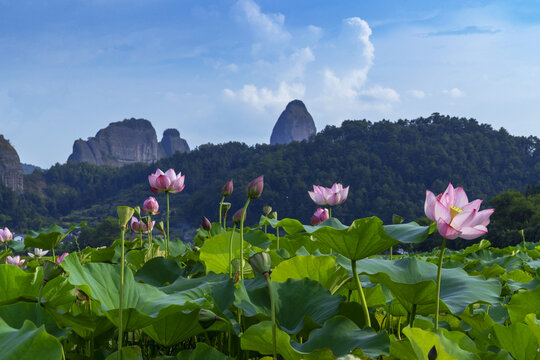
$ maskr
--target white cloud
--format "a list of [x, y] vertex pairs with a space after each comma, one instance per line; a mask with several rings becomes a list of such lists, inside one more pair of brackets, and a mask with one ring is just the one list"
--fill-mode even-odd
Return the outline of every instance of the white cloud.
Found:
[[292, 53], [292, 54], [289, 58], [289, 65], [287, 70], [284, 76], [289, 79], [302, 78], [304, 74], [305, 69], [307, 65], [315, 60], [315, 56], [309, 46], [304, 48], [298, 49]]
[[453, 88], [449, 90], [443, 90], [443, 94], [450, 96], [450, 97], [455, 99], [460, 98], [465, 96], [465, 93], [459, 89], [457, 88]]
[[289, 32], [284, 29], [284, 22], [285, 18], [283, 14], [267, 14], [263, 13], [258, 5], [253, 0], [240, 0], [236, 3], [236, 7], [243, 17], [256, 32], [256, 36], [261, 37], [268, 41], [275, 42], [279, 42], [289, 40], [291, 36]]
[[227, 88], [222, 91], [227, 98], [236, 99], [249, 104], [253, 107], [260, 111], [264, 111], [268, 108], [276, 109], [284, 107], [288, 102], [294, 99], [303, 97], [305, 93], [305, 86], [300, 83], [289, 84], [283, 81], [282, 81], [276, 91], [273, 91], [265, 87], [259, 88], [252, 84], [247, 84], [243, 86], [241, 90], [235, 91]]
[[359, 94], [363, 99], [368, 100], [372, 100], [384, 102], [396, 102], [400, 100], [399, 94], [394, 90], [390, 88], [384, 88], [378, 85], [371, 88], [364, 90], [360, 91]]
[[425, 92], [421, 90], [416, 90], [414, 89], [409, 91], [410, 94], [417, 99], [424, 99], [426, 96]]

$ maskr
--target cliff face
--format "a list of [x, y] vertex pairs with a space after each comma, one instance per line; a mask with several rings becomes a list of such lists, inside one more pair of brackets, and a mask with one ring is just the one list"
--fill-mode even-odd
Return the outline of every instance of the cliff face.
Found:
[[165, 130], [162, 142], [158, 144], [156, 133], [152, 125], [148, 120], [132, 118], [110, 124], [105, 129], [101, 129], [95, 136], [85, 141], [81, 139], [75, 141], [73, 148], [73, 152], [68, 159], [68, 161], [77, 162], [86, 162], [98, 165], [121, 166], [127, 164], [140, 162], [147, 163], [151, 163], [156, 161], [163, 157], [170, 156], [176, 151], [190, 151], [186, 141], [180, 138], [178, 130], [173, 129]]
[[301, 141], [308, 138], [312, 135], [316, 134], [316, 128], [313, 119], [303, 102], [299, 100], [292, 100], [287, 106], [278, 119], [273, 129], [270, 140], [270, 144], [285, 144], [294, 141]]
[[17, 192], [23, 192], [23, 172], [19, 157], [16, 151], [6, 139], [0, 134], [0, 181], [6, 186]]

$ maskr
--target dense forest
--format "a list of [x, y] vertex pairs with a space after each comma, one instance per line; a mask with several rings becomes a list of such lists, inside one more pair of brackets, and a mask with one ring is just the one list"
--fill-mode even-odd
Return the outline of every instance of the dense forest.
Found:
[[[306, 224], [317, 207], [307, 195], [313, 184], [331, 186], [335, 181], [351, 187], [347, 201], [333, 210], [333, 215], [348, 224], [357, 218], [375, 215], [387, 222], [391, 222], [392, 214], [399, 214], [408, 221], [422, 218], [426, 189], [438, 194], [451, 182], [456, 186], [463, 186], [470, 198], [487, 199], [482, 208], [493, 205], [496, 209], [488, 238], [496, 242], [520, 241], [519, 229], [526, 229], [527, 241], [539, 239], [540, 207], [540, 154], [538, 137], [512, 137], [505, 129], [495, 130], [488, 124], [479, 124], [476, 120], [444, 116], [436, 113], [429, 117], [412, 120], [386, 121], [344, 121], [340, 127], [329, 126], [308, 140], [282, 145], [261, 145], [249, 146], [237, 142], [215, 145], [203, 145], [188, 153], [177, 153], [152, 165], [145, 164], [129, 165], [121, 168], [99, 167], [84, 163], [57, 164], [49, 169], [25, 176], [25, 193], [19, 196], [0, 185], [0, 224], [21, 233], [54, 222], [62, 224], [84, 221], [94, 226], [115, 214], [117, 205], [139, 206], [151, 194], [146, 177], [157, 168], [165, 169], [172, 168], [185, 174], [185, 189], [180, 193], [171, 196], [172, 217], [171, 224], [178, 236], [189, 237], [186, 232], [198, 226], [203, 215], [216, 222], [218, 205], [221, 198], [220, 189], [227, 180], [233, 179], [235, 190], [229, 200], [232, 204], [232, 212], [241, 207], [245, 199], [245, 185], [254, 178], [264, 174], [265, 185], [262, 197], [249, 206], [248, 223], [256, 223], [264, 205], [272, 206], [280, 218], [295, 217]], [[158, 199], [163, 209], [166, 196], [159, 195]]]

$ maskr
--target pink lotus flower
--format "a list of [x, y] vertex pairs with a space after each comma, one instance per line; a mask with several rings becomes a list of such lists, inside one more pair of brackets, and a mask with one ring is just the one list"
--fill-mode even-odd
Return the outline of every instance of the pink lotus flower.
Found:
[[9, 229], [6, 227], [2, 230], [1, 228], [0, 231], [0, 242], [4, 242], [6, 243], [10, 240], [12, 240], [13, 236]]
[[263, 190], [264, 184], [263, 176], [261, 175], [255, 179], [250, 182], [247, 187], [247, 194], [250, 199], [255, 199], [261, 196]]
[[439, 233], [446, 239], [455, 239], [459, 237], [467, 240], [471, 240], [482, 236], [488, 232], [487, 227], [490, 221], [490, 216], [494, 211], [494, 209], [490, 209], [478, 211], [482, 201], [478, 199], [469, 203], [466, 193], [461, 186], [456, 189], [450, 183], [444, 193], [435, 196], [431, 191], [426, 191], [426, 197], [424, 209], [427, 217], [431, 220], [436, 222]]
[[343, 204], [347, 198], [349, 189], [349, 186], [343, 188], [342, 184], [334, 183], [331, 188], [322, 187], [322, 186], [313, 185], [313, 191], [307, 191], [313, 201], [318, 205], [326, 205], [333, 206]]
[[311, 218], [311, 225], [315, 226], [321, 223], [329, 218], [329, 214], [328, 209], [326, 209], [318, 208]]
[[150, 196], [145, 200], [143, 204], [142, 211], [150, 215], [155, 215], [159, 214], [159, 205], [157, 201], [154, 197]]
[[230, 196], [233, 192], [233, 182], [231, 178], [225, 185], [224, 185], [221, 191], [222, 195], [225, 197]]
[[[136, 217], [132, 217], [131, 222], [131, 227], [133, 231], [137, 232], [148, 233], [148, 228], [147, 224], [143, 221], [139, 222], [137, 218]], [[156, 221], [152, 221], [150, 227], [150, 231], [152, 231], [154, 227]]]
[[56, 259], [57, 264], [60, 264], [69, 253], [65, 252], [63, 254]]
[[19, 255], [17, 255], [13, 257], [9, 256], [7, 256], [6, 263], [9, 264], [15, 265], [20, 267], [24, 264], [25, 260], [23, 259], [21, 260]]
[[163, 192], [178, 193], [183, 190], [184, 186], [184, 176], [179, 173], [178, 172], [178, 176], [173, 169], [169, 169], [164, 173], [159, 169], [157, 169], [156, 172], [148, 176], [151, 191], [156, 194], [163, 193]]

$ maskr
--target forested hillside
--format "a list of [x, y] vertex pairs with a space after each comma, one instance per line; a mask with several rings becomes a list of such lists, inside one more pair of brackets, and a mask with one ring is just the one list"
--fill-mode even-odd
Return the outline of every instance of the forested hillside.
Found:
[[[252, 147], [236, 142], [218, 145], [203, 145], [188, 153], [177, 153], [152, 165], [130, 165], [120, 168], [98, 167], [83, 163], [57, 165], [46, 171], [25, 175], [25, 195], [18, 196], [5, 188], [0, 188], [0, 225], [12, 228], [19, 232], [54, 222], [86, 221], [96, 223], [115, 213], [116, 205], [140, 205], [151, 194], [146, 177], [158, 167], [165, 170], [171, 167], [185, 175], [185, 189], [179, 194], [171, 195], [172, 226], [185, 228], [198, 226], [203, 215], [216, 222], [221, 186], [231, 178], [236, 186], [231, 199], [233, 212], [242, 206], [245, 199], [245, 186], [251, 179], [264, 174], [265, 185], [262, 197], [249, 207], [248, 223], [258, 221], [263, 205], [271, 205], [280, 217], [295, 217], [307, 224], [316, 207], [307, 194], [314, 184], [330, 186], [336, 181], [350, 187], [348, 201], [333, 210], [333, 214], [346, 224], [359, 217], [376, 215], [388, 223], [395, 212], [409, 221], [422, 217], [426, 189], [438, 193], [444, 190], [450, 181], [456, 186], [463, 186], [471, 198], [489, 199], [508, 190], [523, 191], [540, 182], [540, 156], [538, 137], [512, 137], [504, 129], [494, 130], [490, 125], [479, 124], [477, 120], [444, 116], [435, 113], [431, 117], [393, 122], [344, 121], [340, 127], [329, 126], [308, 141], [279, 145], [257, 145]], [[157, 197], [163, 208], [165, 199], [163, 194]]]

